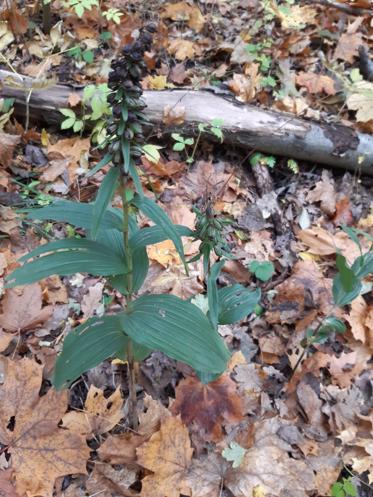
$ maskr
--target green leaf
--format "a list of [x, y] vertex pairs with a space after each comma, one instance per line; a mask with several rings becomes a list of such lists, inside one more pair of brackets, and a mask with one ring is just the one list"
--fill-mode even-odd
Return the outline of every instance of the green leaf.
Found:
[[73, 127], [73, 131], [77, 133], [77, 132], [81, 131], [84, 125], [84, 122], [81, 120], [76, 120]]
[[136, 190], [136, 191], [141, 198], [143, 196], [143, 192], [141, 182], [139, 176], [137, 172], [136, 166], [133, 159], [131, 159], [130, 162], [129, 169], [129, 173], [134, 183]]
[[260, 280], [264, 282], [268, 281], [272, 276], [274, 274], [275, 270], [273, 263], [269, 261], [264, 261], [262, 262], [260, 261], [255, 260], [251, 262], [249, 266], [249, 270]]
[[171, 136], [174, 140], [184, 143], [184, 139], [183, 136], [182, 136], [178, 133], [172, 133]]
[[124, 274], [127, 270], [125, 263], [125, 259], [106, 245], [93, 241], [85, 239], [68, 239], [49, 243], [39, 247], [30, 253], [20, 259], [21, 261], [26, 259], [35, 258], [33, 261], [25, 263], [22, 267], [18, 268], [7, 277], [7, 287], [13, 287], [19, 285], [29, 284], [52, 275], [68, 275], [80, 272], [86, 272], [93, 275], [106, 276], [118, 274]]
[[362, 279], [366, 277], [373, 272], [373, 252], [370, 251], [356, 258], [351, 268], [356, 276], [358, 278]]
[[215, 330], [218, 324], [219, 304], [219, 296], [218, 289], [216, 281], [222, 268], [225, 264], [225, 260], [221, 260], [213, 265], [208, 276], [207, 281], [207, 292], [209, 311], [209, 318]]
[[[94, 203], [83, 203], [64, 200], [57, 200], [49, 205], [41, 208], [26, 210], [22, 210], [19, 212], [25, 212], [28, 219], [54, 221], [61, 222], [65, 222], [77, 227], [89, 230], [92, 224], [93, 210]], [[122, 230], [123, 225], [121, 212], [119, 209], [109, 208], [105, 213], [102, 219], [100, 228], [103, 230], [110, 229], [115, 229]]]
[[219, 316], [218, 320], [219, 324], [231, 324], [243, 319], [253, 312], [261, 297], [261, 291], [259, 288], [253, 291], [250, 290], [239, 284], [233, 285], [219, 289]]
[[163, 148], [163, 147], [151, 144], [147, 144], [142, 147], [142, 149], [146, 157], [149, 161], [154, 163], [156, 164], [159, 162], [160, 158], [160, 154], [158, 150]]
[[339, 271], [340, 281], [345, 292], [351, 292], [356, 285], [357, 279], [353, 270], [347, 265], [346, 258], [337, 252], [336, 261], [336, 265]]
[[333, 484], [331, 488], [331, 493], [333, 497], [345, 497], [345, 492], [344, 492], [342, 483], [338, 482], [337, 482]]
[[185, 143], [183, 142], [178, 142], [174, 144], [172, 148], [173, 148], [174, 151], [183, 151], [185, 148]]
[[82, 55], [85, 62], [89, 64], [93, 63], [94, 59], [94, 52], [91, 50], [86, 50], [82, 52]]
[[77, 327], [68, 334], [64, 340], [62, 352], [58, 357], [56, 363], [53, 380], [53, 384], [56, 389], [67, 388], [75, 379], [88, 370], [96, 366], [111, 356], [116, 355], [122, 351], [126, 350], [128, 339], [122, 330], [120, 319], [120, 314], [112, 316], [104, 316], [100, 318], [91, 318], [83, 324]]
[[186, 263], [183, 247], [182, 240], [175, 227], [165, 212], [153, 201], [144, 196], [135, 195], [132, 203], [159, 227], [162, 229], [167, 238], [173, 242], [178, 253], [182, 261], [183, 261], [186, 272], [188, 275], [188, 269]]
[[65, 130], [73, 127], [75, 122], [75, 117], [72, 117], [65, 120], [61, 123], [61, 130]]
[[233, 440], [229, 445], [229, 447], [225, 448], [222, 452], [222, 457], [228, 461], [232, 461], [232, 466], [233, 468], [237, 468], [242, 464], [246, 451], [245, 449], [235, 442]]
[[229, 356], [229, 352], [221, 338], [212, 327], [208, 319], [198, 307], [173, 295], [145, 295], [134, 301], [131, 311], [121, 315], [124, 332], [138, 343], [153, 350], [160, 350], [173, 359], [185, 362], [198, 371], [221, 374], [224, 370]]
[[75, 120], [76, 116], [76, 115], [74, 111], [70, 109], [66, 108], [61, 108], [63, 109], [59, 109], [60, 113], [62, 113], [64, 116], [74, 118]]
[[112, 156], [110, 153], [106, 153], [103, 158], [99, 161], [93, 169], [88, 172], [86, 176], [89, 177], [90, 177], [97, 173], [100, 169], [106, 165], [112, 160]]
[[184, 140], [184, 143], [187, 145], [193, 145], [194, 143], [194, 139], [192, 138], [188, 138]]
[[[133, 250], [146, 247], [146, 246], [156, 244], [168, 239], [168, 237], [163, 228], [158, 225], [154, 226], [143, 228], [137, 231], [130, 239], [130, 244]], [[196, 234], [192, 230], [185, 226], [181, 225], [173, 225], [177, 233], [180, 237], [183, 236], [192, 237]]]
[[104, 216], [108, 206], [112, 198], [117, 187], [117, 183], [119, 176], [119, 167], [113, 167], [106, 175], [98, 191], [95, 201], [93, 205], [92, 220], [92, 224], [90, 234], [91, 239], [96, 239], [99, 230]]
[[348, 479], [344, 478], [343, 481], [343, 488], [345, 492], [348, 496], [355, 497], [357, 496], [357, 490], [354, 484]]
[[341, 307], [350, 303], [359, 296], [362, 288], [361, 280], [357, 279], [356, 284], [350, 292], [345, 290], [341, 281], [340, 272], [334, 278], [332, 288], [333, 299], [335, 304]]
[[124, 172], [127, 173], [129, 172], [130, 164], [130, 141], [122, 137], [121, 142], [123, 159], [124, 163]]

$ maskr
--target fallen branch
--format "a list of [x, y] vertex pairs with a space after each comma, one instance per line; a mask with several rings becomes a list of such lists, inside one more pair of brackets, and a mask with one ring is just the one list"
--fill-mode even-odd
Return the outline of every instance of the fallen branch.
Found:
[[[147, 107], [145, 111], [154, 128], [167, 133], [175, 130], [175, 126], [167, 128], [163, 123], [163, 113], [166, 105], [172, 108], [179, 106], [185, 108], [184, 123], [176, 128], [184, 134], [194, 134], [198, 123], [210, 123], [212, 119], [223, 119], [224, 144], [233, 144], [245, 148], [331, 166], [339, 167], [353, 171], [357, 170], [373, 175], [373, 136], [360, 133], [351, 128], [336, 124], [326, 124], [300, 118], [293, 115], [266, 110], [250, 105], [244, 105], [209, 91], [173, 90], [145, 91], [144, 96]], [[29, 103], [30, 119], [59, 125], [63, 117], [59, 109], [68, 107], [68, 98], [71, 93], [81, 91], [65, 85], [54, 85], [47, 88], [33, 90]], [[15, 113], [22, 116], [26, 114], [25, 96], [27, 92], [12, 87], [4, 80], [13, 73], [0, 70], [0, 82], [3, 81], [3, 87], [0, 93], [0, 97], [12, 97], [16, 98]], [[24, 76], [25, 87], [30, 88], [33, 79]]]

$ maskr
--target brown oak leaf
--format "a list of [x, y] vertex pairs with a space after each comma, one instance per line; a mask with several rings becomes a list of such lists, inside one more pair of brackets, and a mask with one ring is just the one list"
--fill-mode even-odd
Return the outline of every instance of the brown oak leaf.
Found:
[[335, 95], [336, 91], [333, 79], [328, 76], [320, 74], [314, 73], [310, 73], [300, 72], [296, 77], [296, 81], [298, 85], [307, 88], [308, 92], [313, 94], [325, 92], [328, 95]]
[[176, 398], [171, 408], [172, 414], [180, 414], [183, 421], [188, 425], [195, 424], [198, 430], [203, 432], [207, 440], [212, 441], [218, 441], [222, 438], [223, 434], [222, 426], [230, 423], [242, 421], [243, 417], [243, 402], [242, 398], [237, 391], [237, 384], [227, 375], [222, 375], [216, 380], [207, 384], [203, 384], [195, 377], [189, 377], [181, 381], [176, 389]]
[[67, 408], [67, 392], [57, 392], [51, 388], [45, 396], [39, 397], [39, 392], [42, 380], [42, 367], [32, 360], [25, 358], [16, 362], [5, 360], [5, 381], [0, 387], [0, 442], [8, 447], [7, 451], [11, 454], [12, 466], [15, 475], [16, 489], [19, 494], [27, 493], [29, 497], [39, 496], [46, 497], [52, 496], [54, 485], [56, 478], [70, 474], [81, 473], [86, 474], [86, 462], [89, 456], [90, 450], [83, 437], [57, 427]]

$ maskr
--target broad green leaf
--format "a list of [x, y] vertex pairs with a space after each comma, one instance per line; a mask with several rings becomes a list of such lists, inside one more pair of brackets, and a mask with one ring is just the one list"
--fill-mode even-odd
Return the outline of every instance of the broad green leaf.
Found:
[[209, 318], [214, 328], [217, 328], [218, 323], [219, 307], [219, 296], [218, 289], [216, 281], [222, 268], [225, 263], [225, 260], [221, 260], [213, 265], [208, 276], [207, 281], [207, 292], [209, 311]]
[[264, 282], [268, 281], [272, 276], [274, 274], [275, 270], [273, 263], [270, 261], [259, 261], [255, 260], [250, 263], [250, 264], [249, 268], [251, 273], [255, 274], [256, 278]]
[[92, 224], [90, 234], [91, 239], [96, 239], [99, 230], [104, 216], [108, 206], [113, 196], [116, 189], [119, 175], [119, 167], [115, 167], [110, 169], [110, 170], [105, 177], [98, 191], [97, 196], [93, 205], [92, 220]]
[[[147, 227], [139, 230], [131, 237], [130, 242], [131, 247], [135, 250], [146, 247], [146, 246], [156, 244], [168, 239], [168, 237], [165, 232], [160, 226], [156, 225], [156, 226]], [[174, 225], [174, 227], [179, 236], [185, 236], [192, 237], [196, 234], [187, 227], [182, 225]]]
[[75, 117], [70, 117], [72, 118], [68, 118], [61, 123], [61, 130], [65, 130], [70, 128], [74, 126], [75, 121]]
[[134, 301], [131, 311], [121, 315], [124, 332], [138, 343], [153, 350], [160, 350], [173, 359], [183, 361], [198, 371], [221, 374], [224, 370], [229, 356], [229, 352], [224, 343], [207, 318], [198, 307], [173, 295], [145, 295]]
[[357, 278], [363, 279], [373, 272], [373, 251], [370, 251], [358, 257], [355, 260], [351, 268], [355, 274]]
[[18, 268], [7, 277], [7, 287], [13, 287], [19, 285], [29, 284], [52, 275], [59, 275], [61, 276], [73, 274], [77, 272], [86, 272], [93, 275], [104, 276], [119, 274], [124, 274], [127, 270], [125, 263], [125, 259], [120, 255], [114, 252], [113, 249], [101, 243], [85, 239], [68, 239], [49, 243], [39, 247], [19, 260], [34, 258], [31, 262], [24, 263], [22, 267]]
[[[153, 352], [154, 351], [138, 344], [132, 340], [132, 351], [133, 357], [136, 362], [141, 362]], [[127, 361], [127, 349], [125, 348], [126, 349], [121, 349], [116, 353], [116, 357], [117, 357], [123, 361]]]
[[253, 312], [261, 297], [261, 291], [259, 288], [253, 291], [251, 291], [239, 284], [236, 284], [232, 286], [225, 287], [219, 290], [219, 305], [220, 307], [218, 320], [219, 324], [231, 324], [245, 318], [251, 313]]
[[332, 288], [333, 299], [335, 304], [341, 307], [350, 303], [359, 296], [362, 288], [361, 280], [357, 279], [354, 287], [349, 291], [345, 290], [341, 281], [340, 272], [334, 278]]
[[104, 316], [100, 318], [91, 318], [85, 323], [77, 327], [68, 334], [64, 340], [62, 352], [57, 359], [54, 373], [53, 384], [56, 389], [66, 388], [83, 373], [96, 366], [111, 356], [117, 355], [126, 350], [128, 338], [122, 330], [120, 319], [120, 315], [114, 315], [112, 316]]
[[356, 285], [358, 279], [353, 271], [347, 264], [345, 257], [338, 253], [336, 257], [336, 265], [339, 271], [340, 281], [342, 285], [345, 292], [351, 292]]
[[[93, 208], [94, 203], [83, 203], [64, 200], [58, 200], [49, 205], [41, 208], [22, 210], [19, 212], [25, 212], [28, 219], [54, 221], [61, 222], [65, 222], [77, 227], [89, 230], [92, 224]], [[102, 219], [100, 228], [104, 230], [107, 229], [115, 229], [122, 230], [122, 214], [119, 209], [109, 208], [106, 211]]]
[[183, 142], [177, 142], [172, 146], [174, 147], [172, 147], [174, 151], [183, 151], [185, 148], [185, 143]]
[[106, 165], [112, 160], [112, 156], [110, 153], [106, 153], [103, 158], [99, 161], [93, 169], [88, 172], [86, 176], [88, 177], [92, 176], [97, 173], [100, 169]]
[[332, 497], [346, 497], [344, 492], [342, 483], [338, 482], [337, 482], [332, 485], [331, 490]]
[[186, 272], [188, 275], [188, 270], [186, 262], [181, 238], [172, 222], [164, 211], [153, 201], [144, 196], [135, 195], [132, 203], [159, 227], [163, 230], [167, 238], [173, 242], [178, 253], [182, 261], [183, 261]]
[[130, 159], [129, 169], [129, 173], [134, 183], [136, 191], [141, 198], [143, 196], [143, 192], [141, 182], [134, 162], [133, 159]]
[[75, 120], [76, 116], [75, 112], [71, 109], [65, 108], [61, 108], [63, 109], [59, 109], [60, 113], [62, 113], [64, 116], [74, 118]]

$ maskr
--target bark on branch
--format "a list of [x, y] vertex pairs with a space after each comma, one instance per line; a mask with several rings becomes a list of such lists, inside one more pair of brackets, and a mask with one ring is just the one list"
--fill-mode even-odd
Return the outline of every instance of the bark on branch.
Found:
[[[224, 143], [237, 145], [249, 150], [253, 149], [266, 153], [285, 156], [315, 163], [338, 167], [354, 171], [359, 170], [373, 176], [373, 136], [356, 132], [354, 129], [338, 124], [326, 124], [300, 118], [293, 115], [266, 110], [250, 105], [244, 105], [227, 98], [208, 91], [176, 90], [166, 90], [162, 91], [144, 91], [144, 97], [147, 107], [145, 111], [154, 128], [158, 128], [167, 133], [175, 130], [175, 127], [165, 127], [163, 123], [163, 113], [166, 105], [173, 107], [180, 106], [185, 107], [185, 116], [183, 124], [177, 127], [177, 131], [187, 134], [195, 133], [198, 123], [209, 123], [214, 119], [218, 118], [223, 120], [222, 130], [224, 134]], [[33, 90], [29, 102], [31, 120], [42, 120], [49, 124], [59, 124], [64, 118], [58, 109], [68, 107], [68, 97], [74, 91], [83, 91], [62, 85], [54, 85], [47, 88]], [[3, 84], [0, 97], [14, 97], [16, 101], [16, 114], [25, 115], [27, 91], [14, 88], [6, 80], [11, 76], [16, 79], [11, 72], [0, 70], [0, 80]], [[30, 87], [32, 82], [31, 78], [23, 77], [26, 86]]]

